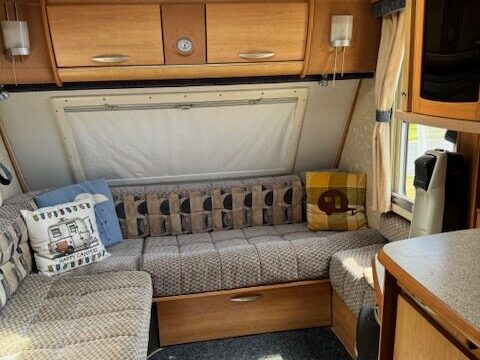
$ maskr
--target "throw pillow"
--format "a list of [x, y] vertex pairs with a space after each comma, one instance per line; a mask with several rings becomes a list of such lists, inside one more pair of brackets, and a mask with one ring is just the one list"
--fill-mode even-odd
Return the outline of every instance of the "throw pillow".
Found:
[[307, 210], [306, 208], [308, 227], [312, 230], [328, 230], [339, 231], [354, 230], [366, 227], [367, 223], [365, 206], [366, 196], [366, 173], [325, 172], [308, 172], [306, 176]]
[[111, 192], [105, 180], [101, 179], [82, 183], [74, 184], [51, 191], [37, 196], [35, 200], [39, 208], [44, 207], [52, 206], [81, 199], [89, 194], [93, 195], [95, 206], [95, 211], [98, 228], [102, 242], [107, 247], [120, 242], [123, 239]]
[[22, 215], [26, 223], [37, 267], [42, 274], [49, 275], [57, 274], [95, 262], [102, 260], [109, 256], [100, 239], [95, 217], [93, 197], [90, 195], [84, 199], [55, 206], [42, 208], [35, 211], [21, 210]]

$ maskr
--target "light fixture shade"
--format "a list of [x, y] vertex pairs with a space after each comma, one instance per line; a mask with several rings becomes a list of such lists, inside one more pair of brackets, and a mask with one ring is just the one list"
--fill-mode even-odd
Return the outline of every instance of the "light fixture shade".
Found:
[[5, 52], [9, 55], [30, 55], [30, 45], [27, 21], [1, 21], [1, 28], [3, 37], [3, 41]]
[[352, 41], [353, 19], [353, 15], [333, 15], [331, 22], [331, 34], [330, 39], [332, 47], [341, 47], [350, 46]]

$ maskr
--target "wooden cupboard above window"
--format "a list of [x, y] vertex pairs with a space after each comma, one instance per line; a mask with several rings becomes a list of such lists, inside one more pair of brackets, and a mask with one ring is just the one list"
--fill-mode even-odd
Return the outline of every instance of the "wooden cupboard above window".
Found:
[[300, 61], [304, 59], [307, 34], [309, 5], [305, 2], [289, 3], [268, 3], [212, 3], [206, 5], [207, 49], [209, 63], [228, 63], [262, 61]]
[[118, 65], [156, 65], [163, 64], [162, 30], [159, 4], [135, 4], [69, 5], [48, 5], [47, 10], [50, 30], [57, 66], [62, 67], [105, 66]]
[[[135, 0], [15, 0], [19, 2], [33, 2], [39, 5], [29, 8], [29, 29], [32, 41], [32, 53], [24, 62], [33, 64], [33, 59], [42, 58], [42, 66], [50, 66], [49, 80], [44, 81], [28, 71], [19, 75], [23, 83], [56, 82], [60, 87], [63, 82], [171, 79], [216, 78], [290, 75], [298, 76], [328, 74], [333, 72], [334, 51], [330, 46], [331, 15], [354, 15], [353, 44], [346, 52], [345, 73], [374, 73], [380, 35], [380, 21], [373, 18], [371, 0], [186, 0], [186, 2], [173, 0], [147, 0], [141, 3]], [[0, 84], [13, 83], [11, 78], [0, 74]]]

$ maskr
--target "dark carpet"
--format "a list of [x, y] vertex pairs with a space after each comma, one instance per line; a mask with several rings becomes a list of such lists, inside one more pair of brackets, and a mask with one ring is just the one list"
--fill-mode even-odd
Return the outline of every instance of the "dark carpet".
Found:
[[339, 341], [328, 327], [319, 328], [273, 333], [210, 341], [166, 347], [162, 349], [150, 358], [154, 360], [352, 360]]

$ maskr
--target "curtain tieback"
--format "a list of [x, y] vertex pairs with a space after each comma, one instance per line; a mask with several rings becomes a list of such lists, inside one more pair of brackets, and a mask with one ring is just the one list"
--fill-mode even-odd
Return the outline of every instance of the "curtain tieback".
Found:
[[392, 117], [392, 109], [385, 111], [376, 110], [376, 122], [390, 122]]

